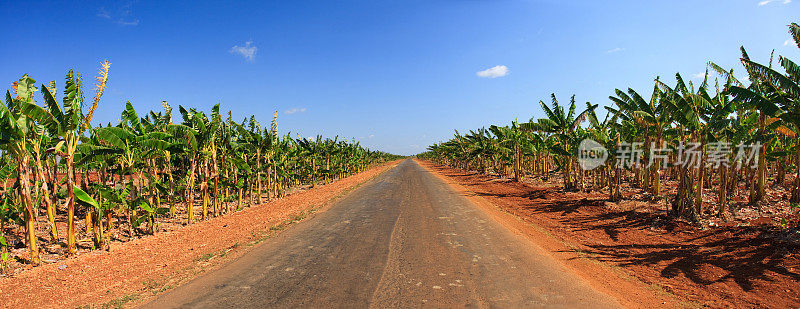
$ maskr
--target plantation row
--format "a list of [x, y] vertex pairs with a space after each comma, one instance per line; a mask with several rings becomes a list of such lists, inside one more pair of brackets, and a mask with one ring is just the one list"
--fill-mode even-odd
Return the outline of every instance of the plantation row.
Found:
[[[577, 107], [574, 95], [568, 106], [561, 105], [553, 94], [551, 106], [539, 101], [546, 118], [475, 130], [464, 136], [457, 132], [452, 140], [430, 146], [421, 157], [466, 170], [492, 171], [502, 176], [513, 175], [514, 180], [519, 181], [526, 175], [545, 176], [554, 171], [562, 173], [564, 190], [607, 190], [610, 201], [622, 199], [620, 189], [622, 180], [627, 179], [633, 187], [642, 188], [654, 201], [663, 197], [662, 178], [675, 181], [677, 189], [670, 200], [671, 212], [694, 221], [707, 214], [721, 216], [728, 210], [729, 198], [738, 190], [745, 190], [750, 204], [759, 205], [765, 200], [767, 181], [771, 180], [770, 188], [791, 187], [791, 208], [800, 203], [800, 149], [798, 139], [800, 132], [800, 66], [783, 55], [764, 64], [752, 61], [745, 50], [741, 47], [741, 62], [749, 77], [748, 86], [734, 77], [733, 69], [727, 70], [711, 62], [707, 65], [721, 77], [710, 82], [707, 68], [703, 82], [698, 85], [685, 81], [680, 74], [676, 74], [677, 83], [671, 87], [657, 78], [649, 100], [630, 87], [626, 92], [617, 88], [602, 122], [597, 115], [597, 106], [587, 102], [585, 109]], [[590, 139], [607, 149], [608, 160], [598, 168], [581, 168], [579, 146], [584, 139]], [[800, 26], [793, 22], [788, 28], [793, 40], [800, 48]], [[704, 192], [712, 189], [716, 196], [716, 204], [703, 206]], [[687, 164], [687, 156], [693, 152], [699, 164]], [[639, 154], [641, 160], [631, 160], [637, 145], [641, 147]], [[793, 185], [787, 183], [792, 172], [794, 176]], [[588, 125], [582, 125], [588, 118]]]
[[[185, 212], [187, 225], [195, 222], [195, 207], [202, 207], [201, 219], [241, 209], [244, 204], [262, 203], [264, 198], [280, 198], [293, 186], [332, 181], [363, 170], [366, 166], [397, 158], [392, 155], [363, 148], [358, 143], [318, 137], [314, 140], [277, 135], [276, 113], [267, 129], [252, 116], [239, 123], [232, 120], [230, 111], [224, 120], [219, 104], [213, 107], [210, 115], [192, 108], [179, 107], [181, 121], [173, 121], [172, 108], [163, 101], [164, 111], [151, 111], [141, 118], [129, 101], [120, 115], [121, 121], [115, 125], [91, 127], [92, 116], [98, 107], [109, 77], [110, 62], [104, 61], [96, 80], [94, 98], [85, 103], [81, 76], [71, 70], [67, 73], [61, 104], [58, 103], [55, 81], [37, 88], [34, 80], [26, 74], [6, 94], [5, 103], [0, 103], [0, 200], [0, 233], [7, 230], [12, 223], [24, 230], [24, 236], [0, 234], [4, 262], [10, 258], [8, 250], [13, 238], [25, 242], [30, 251], [30, 263], [40, 264], [36, 219], [42, 211], [49, 223], [50, 243], [59, 244], [64, 231], [59, 231], [56, 223], [57, 211], [66, 208], [66, 254], [76, 253], [76, 215], [83, 214], [87, 236], [91, 235], [95, 248], [107, 248], [108, 240], [104, 232], [110, 230], [115, 218], [121, 229], [124, 224], [130, 237], [143, 233], [155, 233], [160, 219], [175, 216], [177, 210]], [[38, 105], [36, 97], [44, 104]]]

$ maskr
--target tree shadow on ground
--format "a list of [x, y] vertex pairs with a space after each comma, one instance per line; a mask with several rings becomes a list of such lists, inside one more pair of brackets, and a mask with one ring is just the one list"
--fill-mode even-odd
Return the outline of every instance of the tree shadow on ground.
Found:
[[[704, 230], [697, 229], [688, 223], [662, 213], [652, 213], [633, 210], [619, 211], [608, 208], [598, 209], [605, 201], [601, 199], [597, 200], [578, 199], [531, 205], [533, 213], [560, 213], [559, 222], [578, 234], [601, 231], [617, 244], [585, 244], [588, 249], [579, 250], [602, 261], [611, 262], [623, 267], [640, 266], [649, 266], [660, 270], [660, 275], [665, 278], [674, 278], [682, 274], [694, 283], [705, 285], [732, 280], [744, 291], [753, 290], [755, 281], [772, 281], [775, 275], [800, 280], [800, 273], [784, 266], [787, 259], [800, 248], [777, 237], [782, 231], [772, 227], [723, 227]], [[628, 237], [621, 239], [622, 233], [627, 233]]]
[[[605, 203], [601, 200], [576, 199], [524, 206], [533, 208], [532, 213], [560, 213], [559, 222], [578, 234], [601, 231], [617, 244], [585, 244], [588, 249], [578, 250], [599, 260], [610, 262], [623, 267], [649, 266], [660, 270], [660, 275], [665, 278], [674, 278], [682, 274], [694, 283], [705, 285], [732, 280], [744, 291], [753, 290], [755, 281], [773, 281], [774, 276], [783, 276], [800, 281], [800, 273], [784, 266], [787, 259], [800, 248], [777, 237], [782, 232], [776, 228], [763, 226], [739, 227], [723, 227], [704, 230], [697, 229], [688, 223], [662, 213], [651, 213], [632, 210], [618, 211], [609, 208], [597, 209]], [[626, 239], [621, 239], [622, 233], [627, 233]]]
[[581, 250], [601, 261], [612, 262], [620, 266], [651, 266], [659, 269], [662, 277], [673, 278], [681, 274], [695, 283], [705, 285], [732, 280], [744, 291], [751, 291], [754, 287], [753, 282], [758, 280], [773, 281], [772, 276], [776, 275], [789, 277], [793, 280], [800, 280], [800, 274], [782, 265], [785, 259], [790, 256], [792, 247], [774, 238], [771, 232], [750, 228], [723, 231], [728, 235], [720, 237], [722, 231], [716, 231], [678, 243], [619, 244], [615, 245], [587, 245], [588, 249]]

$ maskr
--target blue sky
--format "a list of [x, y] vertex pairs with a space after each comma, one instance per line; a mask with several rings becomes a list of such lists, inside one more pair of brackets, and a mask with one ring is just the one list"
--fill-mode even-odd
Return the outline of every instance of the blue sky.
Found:
[[800, 61], [799, 49], [788, 42], [787, 24], [800, 21], [800, 0], [656, 1], [566, 1], [544, 0], [517, 1], [445, 0], [413, 1], [218, 1], [144, 1], [2, 2], [0, 20], [5, 38], [1, 54], [0, 79], [10, 83], [26, 72], [40, 83], [56, 80], [61, 89], [66, 71], [72, 67], [83, 74], [88, 85], [103, 58], [112, 61], [110, 83], [95, 120], [116, 122], [125, 102], [130, 100], [139, 111], [161, 108], [161, 101], [208, 110], [218, 101], [238, 119], [253, 114], [265, 124], [277, 109], [280, 132], [298, 133], [305, 137], [316, 135], [354, 137], [367, 147], [402, 154], [419, 153], [429, 144], [449, 138], [453, 132], [542, 116], [537, 103], [553, 92], [565, 103], [573, 93], [579, 102], [607, 104], [614, 89], [631, 87], [648, 94], [657, 75], [671, 82], [678, 71], [687, 79], [703, 71], [709, 59], [745, 75], [738, 61], [738, 47], [744, 44], [752, 58], [767, 62], [771, 51]]

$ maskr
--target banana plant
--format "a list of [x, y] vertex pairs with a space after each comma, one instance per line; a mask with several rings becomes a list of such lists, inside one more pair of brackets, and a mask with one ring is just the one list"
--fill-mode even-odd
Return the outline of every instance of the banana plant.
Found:
[[[741, 61], [753, 81], [749, 87], [731, 86], [731, 92], [737, 100], [760, 111], [763, 121], [759, 121], [763, 128], [767, 117], [776, 117], [787, 124], [791, 129], [777, 131], [794, 139], [800, 134], [800, 66], [788, 58], [780, 56], [779, 61], [786, 73], [778, 72], [769, 65], [762, 65], [751, 60], [743, 49]], [[791, 202], [800, 202], [800, 168], [799, 168], [792, 193]], [[796, 45], [800, 48], [800, 25], [793, 23], [789, 27], [789, 31]], [[800, 160], [800, 148], [795, 142], [795, 154], [796, 160]], [[759, 197], [763, 196], [763, 187], [759, 182]], [[762, 173], [762, 168], [759, 164], [759, 172]]]
[[4, 223], [12, 222], [20, 226], [25, 226], [25, 218], [21, 215], [24, 215], [25, 210], [23, 205], [12, 199], [10, 195], [7, 194], [2, 197], [2, 204], [0, 204], [0, 219], [3, 225]]
[[8, 242], [5, 236], [1, 235], [0, 236], [0, 260], [2, 263], [1, 267], [0, 265], [0, 270], [4, 271], [6, 266], [5, 265], [9, 262], [10, 258], [10, 254], [8, 251]]
[[[139, 180], [133, 184], [135, 193], [132, 198], [138, 198], [143, 190], [144, 182], [146, 178], [142, 172], [143, 163], [154, 153], [161, 153], [172, 145], [168, 142], [173, 136], [164, 132], [148, 132], [131, 103], [127, 102], [126, 107], [121, 116], [122, 120], [118, 126], [99, 128], [93, 131], [92, 137], [98, 141], [99, 145], [92, 150], [91, 155], [108, 155], [113, 156], [123, 181], [122, 186], [127, 186], [129, 178], [123, 177], [130, 175], [132, 179]], [[129, 209], [129, 216], [136, 217], [136, 209]], [[130, 218], [128, 223], [132, 223], [134, 219]], [[133, 225], [130, 231], [133, 235]], [[139, 206], [128, 203], [126, 205]], [[92, 159], [90, 155], [87, 159]]]
[[500, 146], [505, 150], [504, 153], [511, 153], [511, 163], [515, 182], [519, 182], [523, 179], [522, 168], [524, 157], [523, 151], [526, 147], [527, 142], [531, 139], [527, 137], [528, 133], [520, 130], [516, 121], [513, 121], [510, 127], [506, 127], [490, 126], [490, 130], [497, 138]]
[[[9, 245], [8, 241], [3, 232], [3, 229], [6, 222], [14, 222], [18, 225], [23, 225], [24, 221], [19, 215], [23, 210], [7, 195], [4, 195], [2, 199], [2, 204], [0, 204], [0, 264], [0, 270], [4, 271], [7, 263], [9, 262], [10, 254], [8, 251]], [[1, 180], [5, 182], [5, 179]]]
[[39, 122], [43, 124], [57, 139], [55, 146], [46, 151], [52, 152], [65, 159], [67, 170], [67, 199], [68, 225], [67, 234], [68, 254], [76, 253], [75, 238], [74, 205], [75, 201], [73, 188], [75, 187], [75, 155], [84, 132], [91, 128], [90, 123], [102, 97], [109, 77], [110, 61], [101, 62], [101, 68], [97, 77], [95, 87], [96, 91], [89, 111], [85, 114], [82, 109], [84, 103], [83, 98], [82, 80], [81, 75], [71, 70], [67, 73], [63, 102], [63, 108], [55, 101], [55, 93], [42, 85], [46, 109], [30, 107], [31, 112], [41, 114]]
[[16, 166], [19, 195], [24, 211], [24, 225], [26, 229], [31, 260], [32, 264], [40, 264], [36, 234], [36, 223], [34, 217], [34, 202], [31, 195], [30, 155], [29, 151], [28, 134], [34, 120], [39, 120], [43, 122], [52, 121], [46, 117], [47, 113], [40, 107], [36, 105], [33, 99], [33, 93], [38, 90], [33, 79], [26, 74], [15, 84], [16, 97], [12, 98], [11, 93], [7, 91], [5, 104], [0, 103], [0, 148], [9, 153]]
[[135, 207], [144, 211], [143, 215], [138, 216], [133, 222], [133, 227], [137, 228], [143, 224], [143, 223], [147, 223], [149, 227], [151, 235], [156, 233], [157, 227], [157, 216], [162, 215], [169, 213], [169, 208], [165, 207], [159, 207], [152, 205], [145, 197], [140, 197], [130, 203]]
[[98, 228], [99, 224], [99, 220], [103, 217], [106, 208], [102, 207], [101, 204], [90, 195], [78, 186], [74, 186], [73, 191], [76, 199], [78, 203], [88, 208], [94, 209], [98, 215], [94, 217], [92, 225], [94, 226], [95, 230], [93, 241], [95, 248], [105, 248], [105, 243], [102, 231], [102, 227]]
[[559, 104], [555, 94], [551, 94], [552, 104], [552, 108], [542, 101], [539, 102], [547, 117], [539, 119], [537, 122], [529, 122], [521, 125], [524, 130], [544, 132], [554, 134], [557, 138], [557, 143], [552, 146], [551, 150], [561, 158], [556, 161], [564, 173], [564, 190], [573, 190], [577, 188], [572, 176], [573, 163], [579, 141], [576, 140], [576, 131], [581, 123], [585, 120], [589, 110], [596, 108], [597, 105], [593, 105], [587, 104], [588, 108], [578, 113], [574, 95], [571, 97], [570, 104], [566, 110], [564, 106]]
[[118, 184], [113, 187], [104, 186], [98, 189], [105, 203], [102, 205], [107, 205], [105, 209], [105, 213], [108, 214], [114, 209], [120, 209], [128, 212], [127, 219], [129, 226], [129, 236], [133, 237], [134, 233], [133, 229], [134, 225], [134, 220], [135, 216], [133, 212], [133, 207], [130, 206], [131, 202], [129, 198], [132, 190], [132, 185], [130, 184], [124, 185]]
[[233, 182], [234, 188], [237, 192], [237, 205], [236, 210], [239, 211], [243, 208], [242, 202], [245, 188], [253, 172], [250, 166], [245, 159], [244, 153], [248, 149], [245, 145], [240, 145], [232, 150], [231, 155], [229, 158], [235, 167], [236, 182]]

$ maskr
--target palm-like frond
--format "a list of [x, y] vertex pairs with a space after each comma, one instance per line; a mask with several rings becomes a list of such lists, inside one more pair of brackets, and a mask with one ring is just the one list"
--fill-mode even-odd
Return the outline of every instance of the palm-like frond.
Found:
[[733, 74], [733, 70], [729, 71], [724, 70], [723, 68], [713, 62], [708, 62], [708, 66], [710, 67], [717, 73], [725, 78], [726, 78], [726, 83], [730, 83], [739, 86], [743, 86], [743, 85]]
[[95, 136], [103, 143], [109, 146], [121, 149], [129, 147], [129, 145], [124, 141], [133, 139], [133, 134], [122, 128], [118, 127], [104, 127], [106, 128], [101, 128], [94, 131]]
[[71, 69], [67, 74], [65, 91], [63, 100], [64, 110], [64, 115], [62, 121], [62, 127], [63, 131], [69, 131], [77, 129], [80, 123], [81, 111], [81, 106], [83, 103], [82, 83], [80, 75], [75, 73]]
[[769, 115], [778, 115], [781, 110], [776, 104], [761, 94], [749, 88], [745, 88], [736, 86], [732, 86], [729, 90], [734, 97], [734, 102], [742, 103], [744, 108], [757, 109]]
[[800, 48], [800, 26], [796, 23], [791, 23], [789, 26], [789, 32], [798, 48]]
[[786, 93], [791, 96], [796, 98], [800, 98], [800, 87], [797, 83], [786, 76], [768, 67], [748, 60], [743, 59], [742, 62], [749, 72], [753, 72], [759, 79], [769, 82], [774, 87], [780, 91]]

